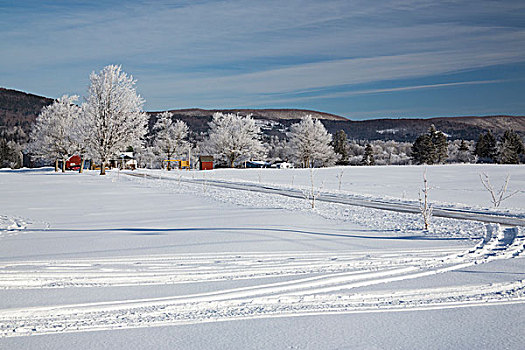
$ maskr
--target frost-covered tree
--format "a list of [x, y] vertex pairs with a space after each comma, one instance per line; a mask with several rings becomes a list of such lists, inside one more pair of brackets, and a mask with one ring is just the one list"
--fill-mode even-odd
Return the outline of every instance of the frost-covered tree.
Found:
[[449, 156], [447, 162], [471, 163], [476, 162], [477, 156], [473, 154], [474, 146], [474, 141], [455, 140], [448, 143], [448, 152]]
[[213, 115], [213, 119], [209, 124], [210, 128], [208, 137], [206, 141], [206, 149], [225, 160], [229, 167], [234, 167], [236, 161], [247, 160], [264, 155], [265, 151], [261, 141], [261, 132], [251, 115], [245, 116], [231, 113], [225, 114], [218, 112]]
[[89, 151], [94, 160], [101, 163], [101, 175], [105, 175], [105, 167], [111, 157], [124, 150], [129, 146], [139, 147], [146, 132], [147, 116], [142, 110], [144, 99], [137, 94], [135, 87], [136, 81], [121, 70], [121, 66], [110, 65], [105, 67], [98, 73], [93, 72], [90, 77], [89, 93], [85, 105], [85, 116], [90, 126]]
[[286, 139], [281, 139], [277, 136], [274, 135], [269, 138], [267, 145], [268, 153], [268, 157], [273, 161], [287, 161], [289, 156], [288, 145]]
[[290, 141], [290, 151], [294, 161], [304, 167], [327, 166], [333, 165], [338, 159], [331, 144], [332, 139], [332, 135], [328, 133], [323, 124], [318, 120], [312, 119], [311, 115], [307, 115], [299, 123], [291, 124], [289, 137]]
[[391, 140], [387, 141], [379, 140], [370, 141], [366, 140], [361, 140], [359, 141], [353, 140], [348, 143], [349, 156], [348, 163], [352, 165], [362, 165], [365, 154], [366, 145], [370, 143], [373, 153], [374, 163], [377, 165], [387, 165], [391, 164], [402, 165], [409, 164], [411, 159], [410, 155], [412, 147], [412, 143], [406, 142], [398, 142]]
[[[159, 115], [158, 119], [153, 128], [155, 135], [153, 144], [155, 152], [168, 160], [187, 151], [189, 146], [187, 139], [189, 129], [186, 123], [180, 120], [173, 122], [172, 117], [172, 113], [168, 112], [164, 112]], [[168, 172], [172, 167], [169, 160], [168, 162], [167, 167]]]
[[37, 118], [30, 135], [31, 143], [30, 141], [29, 148], [34, 158], [38, 158], [42, 159], [55, 161], [55, 171], [58, 171], [58, 161], [62, 159], [62, 171], [65, 171], [65, 161], [78, 150], [78, 141], [76, 137], [76, 127], [79, 122], [79, 118], [81, 114], [81, 108], [74, 103], [78, 100], [78, 96], [70, 96], [64, 95], [50, 105], [44, 107]]

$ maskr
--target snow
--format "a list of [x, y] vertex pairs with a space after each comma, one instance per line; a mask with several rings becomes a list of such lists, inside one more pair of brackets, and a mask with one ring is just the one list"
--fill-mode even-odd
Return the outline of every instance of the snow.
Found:
[[[342, 193], [349, 193], [378, 198], [393, 198], [417, 201], [419, 191], [423, 185], [423, 173], [427, 168], [427, 176], [431, 189], [430, 200], [437, 203], [460, 204], [472, 207], [480, 207], [491, 208], [490, 194], [483, 187], [479, 175], [486, 172], [497, 189], [502, 185], [507, 175], [511, 175], [508, 192], [519, 190], [518, 194], [502, 203], [503, 211], [514, 209], [523, 212], [525, 208], [525, 167], [520, 165], [452, 164], [447, 165], [423, 166], [379, 166], [371, 167], [359, 166], [322, 168], [316, 169], [316, 182], [318, 186], [322, 183], [324, 191], [338, 191], [338, 175], [343, 172], [341, 189]], [[241, 171], [233, 169], [216, 169], [211, 176], [215, 179], [227, 179], [233, 181], [248, 181], [283, 185], [288, 187], [309, 186], [309, 174], [307, 169], [254, 169], [245, 169]]]
[[[422, 231], [418, 215], [320, 201], [312, 211], [306, 200], [278, 194], [226, 188], [231, 182], [263, 188], [273, 186], [286, 190], [311, 186], [307, 169], [268, 169], [196, 171], [110, 171], [106, 177], [94, 172], [62, 174], [45, 169], [0, 172], [0, 347], [13, 348], [312, 348], [521, 348], [525, 287], [522, 271], [525, 266], [525, 231], [521, 228], [482, 224], [474, 221], [432, 218], [430, 231]], [[477, 174], [482, 171], [497, 179], [511, 172], [511, 189], [523, 188], [525, 168], [520, 166], [460, 165], [427, 167], [433, 200], [451, 208], [469, 208], [518, 216], [525, 214], [523, 191], [505, 202], [499, 210], [492, 209]], [[414, 192], [421, 186], [423, 167], [347, 167], [320, 169], [315, 174], [316, 187], [323, 183], [322, 192], [342, 195], [353, 194], [387, 201], [392, 204], [413, 200]], [[341, 191], [336, 175], [344, 171]]]

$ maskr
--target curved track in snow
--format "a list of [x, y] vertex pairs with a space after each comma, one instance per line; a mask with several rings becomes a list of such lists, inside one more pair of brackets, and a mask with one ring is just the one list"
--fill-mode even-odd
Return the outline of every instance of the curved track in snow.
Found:
[[[257, 279], [258, 284], [253, 286], [218, 290], [211, 292], [168, 297], [113, 301], [0, 310], [0, 333], [1, 337], [125, 328], [133, 328], [254, 318], [339, 313], [374, 312], [444, 308], [515, 303], [525, 303], [525, 281], [519, 280], [512, 282], [382, 291], [362, 291], [357, 288], [435, 275], [497, 260], [515, 258], [525, 255], [525, 239], [518, 228], [503, 229], [496, 225], [488, 227], [487, 236], [476, 246], [467, 250], [443, 249], [367, 252], [345, 252], [218, 254], [132, 257], [45, 261], [31, 261], [4, 263], [0, 267], [0, 287], [13, 289], [36, 288], [58, 288], [176, 283], [194, 281], [235, 280], [248, 278]], [[264, 277], [276, 276], [285, 277], [292, 274], [301, 278], [268, 283]]]

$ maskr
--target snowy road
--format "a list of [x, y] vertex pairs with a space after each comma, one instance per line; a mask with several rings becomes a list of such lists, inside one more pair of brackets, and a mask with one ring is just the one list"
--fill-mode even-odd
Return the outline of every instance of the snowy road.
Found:
[[[210, 179], [199, 179], [184, 177], [175, 178], [166, 176], [162, 177], [144, 173], [131, 173], [123, 172], [124, 175], [157, 180], [183, 182], [229, 189], [279, 195], [294, 198], [303, 199], [304, 195], [301, 190], [288, 188], [284, 189], [279, 187], [265, 184], [243, 183], [230, 181]], [[419, 214], [419, 209], [418, 205], [378, 199], [366, 199], [355, 196], [344, 194], [320, 193], [315, 200], [322, 202], [333, 203], [377, 209], [405, 213], [415, 213]], [[508, 215], [493, 213], [489, 214], [479, 211], [456, 208], [448, 208], [433, 206], [433, 216], [437, 217], [477, 221], [487, 223], [496, 223], [508, 226], [525, 226], [525, 220], [522, 216]]]

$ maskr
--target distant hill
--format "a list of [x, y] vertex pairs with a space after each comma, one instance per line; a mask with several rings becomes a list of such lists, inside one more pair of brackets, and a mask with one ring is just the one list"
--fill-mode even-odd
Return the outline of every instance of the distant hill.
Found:
[[43, 107], [52, 103], [54, 101], [48, 98], [22, 92], [15, 90], [0, 88], [0, 127], [21, 126], [26, 132], [30, 130], [31, 126]]
[[[176, 119], [184, 120], [193, 132], [198, 133], [207, 131], [209, 122], [215, 112], [247, 114], [252, 114], [265, 133], [269, 135], [281, 135], [288, 130], [289, 126], [308, 114], [321, 120], [330, 133], [334, 133], [341, 129], [345, 131], [350, 139], [354, 139], [412, 141], [419, 135], [425, 132], [431, 124], [448, 135], [450, 139], [464, 139], [471, 140], [476, 139], [480, 133], [489, 130], [498, 135], [511, 128], [525, 137], [525, 116], [494, 116], [480, 117], [476, 116], [421, 119], [375, 119], [360, 121], [353, 121], [337, 115], [317, 111], [297, 109], [240, 109], [210, 110], [194, 108], [186, 109], [170, 110]], [[19, 125], [28, 133], [43, 106], [53, 103], [52, 99], [19, 91], [0, 88], [0, 127]], [[160, 112], [148, 112], [150, 116], [150, 127], [154, 124], [156, 117]]]
[[497, 135], [501, 135], [506, 129], [512, 129], [525, 137], [525, 116], [489, 116], [487, 117], [449, 117], [422, 119], [376, 119], [360, 121], [352, 121], [345, 123], [326, 121], [324, 123], [328, 130], [333, 133], [340, 129], [345, 130], [349, 138], [375, 140], [391, 140], [412, 142], [421, 134], [427, 131], [430, 125], [434, 124], [437, 129], [445, 133], [449, 139], [456, 140], [454, 139], [476, 140], [480, 133], [490, 130]]
[[307, 115], [311, 115], [315, 118], [325, 120], [347, 121], [348, 119], [337, 115], [310, 110], [296, 109], [220, 109], [210, 110], [195, 108], [191, 109], [185, 109], [171, 110], [169, 111], [179, 116], [198, 117], [207, 116], [211, 117], [215, 112], [230, 113], [237, 113], [243, 115], [252, 114], [253, 118], [278, 120], [285, 119], [300, 119]]

